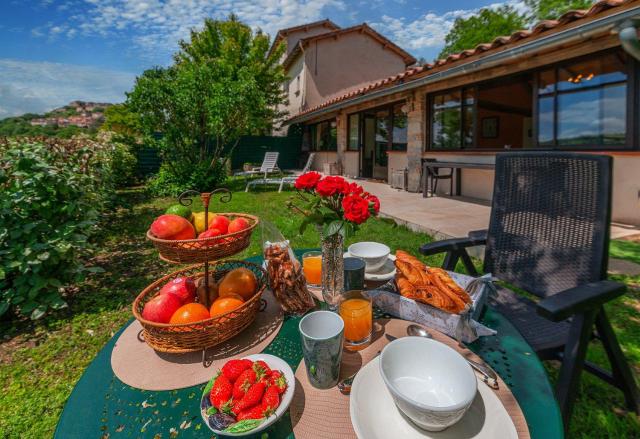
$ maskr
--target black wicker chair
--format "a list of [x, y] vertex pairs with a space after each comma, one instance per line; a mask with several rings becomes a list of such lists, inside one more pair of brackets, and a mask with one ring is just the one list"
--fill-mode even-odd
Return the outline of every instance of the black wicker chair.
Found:
[[[453, 186], [454, 168], [432, 168], [428, 166], [426, 168], [425, 182], [424, 191], [423, 195], [426, 197], [428, 192], [430, 197], [436, 196], [437, 186], [439, 180], [450, 180], [449, 196], [453, 196]], [[425, 162], [436, 162], [436, 159], [424, 159]], [[447, 169], [449, 173], [445, 173]]]
[[[426, 244], [420, 248], [421, 253], [428, 255], [446, 252], [443, 268], [453, 270], [459, 260], [472, 276], [477, 273], [466, 251], [467, 247], [485, 245], [484, 271], [513, 286], [539, 297], [539, 301], [530, 300], [503, 287], [498, 287], [498, 293], [489, 303], [507, 317], [515, 325], [541, 358], [563, 360], [556, 391], [566, 430], [569, 422], [582, 368], [623, 391], [628, 408], [640, 413], [640, 398], [637, 386], [602, 305], [624, 294], [626, 285], [607, 280], [611, 195], [612, 161], [610, 157], [585, 154], [547, 152], [497, 153], [491, 217], [488, 231], [471, 232], [468, 237], [452, 239]], [[611, 365], [611, 373], [585, 360], [587, 346], [592, 337], [601, 340]]]

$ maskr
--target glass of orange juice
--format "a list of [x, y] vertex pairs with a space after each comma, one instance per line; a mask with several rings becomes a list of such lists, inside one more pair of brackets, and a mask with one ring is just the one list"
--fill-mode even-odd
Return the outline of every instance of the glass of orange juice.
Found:
[[313, 286], [319, 287], [321, 285], [322, 273], [321, 266], [322, 268], [322, 253], [319, 251], [311, 251], [303, 254], [302, 258], [303, 264], [303, 269], [304, 275], [308, 285]]
[[371, 340], [373, 324], [373, 312], [371, 299], [363, 294], [361, 290], [351, 290], [343, 294], [342, 300], [339, 306], [339, 314], [342, 318], [344, 322], [344, 345], [347, 350], [357, 351], [367, 346]]

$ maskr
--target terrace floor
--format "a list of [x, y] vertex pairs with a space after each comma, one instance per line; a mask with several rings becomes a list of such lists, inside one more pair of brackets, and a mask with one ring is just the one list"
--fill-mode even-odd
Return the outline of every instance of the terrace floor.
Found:
[[[413, 193], [395, 189], [385, 183], [363, 180], [357, 181], [365, 190], [379, 197], [381, 204], [381, 215], [391, 218], [413, 230], [425, 232], [439, 240], [454, 237], [464, 237], [471, 231], [484, 229], [488, 227], [490, 212], [490, 203], [487, 201], [462, 197], [450, 197], [442, 196], [423, 198], [422, 193]], [[628, 225], [618, 224], [611, 224], [611, 239], [622, 239], [634, 236], [640, 236], [640, 228]], [[640, 272], [640, 266], [626, 262], [614, 259], [610, 260], [610, 270], [634, 275]], [[480, 251], [473, 256], [481, 256]]]

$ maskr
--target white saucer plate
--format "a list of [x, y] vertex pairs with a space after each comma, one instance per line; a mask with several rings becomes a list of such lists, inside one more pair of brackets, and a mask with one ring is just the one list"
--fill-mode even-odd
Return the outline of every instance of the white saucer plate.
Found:
[[[390, 254], [387, 260], [383, 266], [378, 270], [374, 272], [365, 272], [365, 280], [374, 281], [387, 281], [395, 277], [396, 272], [396, 268], [394, 262], [396, 259], [396, 255]], [[349, 252], [345, 252], [343, 256], [345, 257], [353, 257]]]
[[499, 399], [487, 385], [478, 380], [478, 392], [469, 410], [459, 422], [443, 431], [437, 432], [428, 432], [417, 427], [397, 408], [379, 372], [379, 356], [364, 366], [356, 376], [352, 388], [350, 399], [350, 416], [355, 431], [359, 439], [380, 439], [394, 437], [406, 439], [444, 438], [448, 439], [461, 438], [486, 438], [517, 439], [518, 435], [513, 422]]

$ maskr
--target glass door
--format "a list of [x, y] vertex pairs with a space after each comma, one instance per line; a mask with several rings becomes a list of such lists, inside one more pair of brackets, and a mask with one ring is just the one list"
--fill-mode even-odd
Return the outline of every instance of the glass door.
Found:
[[374, 115], [370, 114], [364, 114], [361, 119], [362, 127], [361, 131], [362, 139], [360, 151], [360, 176], [364, 178], [373, 178], [373, 169], [375, 154], [376, 121]]
[[388, 159], [387, 152], [389, 148], [390, 138], [390, 129], [391, 121], [389, 109], [382, 109], [375, 112], [375, 150], [372, 174], [374, 179], [377, 179], [386, 181], [388, 174]]

